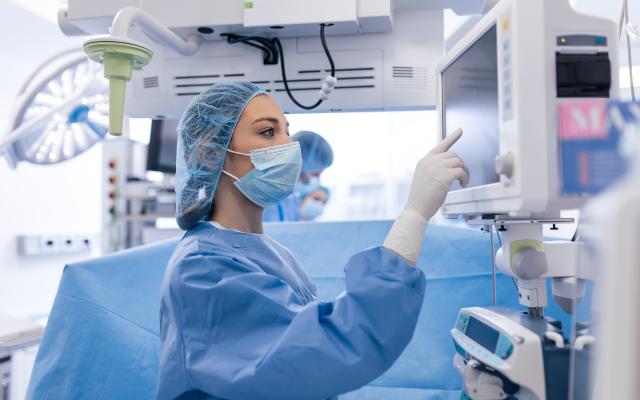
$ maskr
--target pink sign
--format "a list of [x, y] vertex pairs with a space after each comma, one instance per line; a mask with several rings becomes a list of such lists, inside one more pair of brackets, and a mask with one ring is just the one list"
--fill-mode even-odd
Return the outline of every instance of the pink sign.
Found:
[[578, 156], [579, 166], [579, 180], [580, 184], [584, 187], [588, 186], [590, 181], [589, 170], [589, 156], [587, 152], [581, 151]]
[[560, 138], [564, 140], [581, 139], [597, 139], [607, 137], [606, 112], [607, 103], [605, 99], [599, 100], [571, 100], [562, 102], [558, 107], [559, 133]]

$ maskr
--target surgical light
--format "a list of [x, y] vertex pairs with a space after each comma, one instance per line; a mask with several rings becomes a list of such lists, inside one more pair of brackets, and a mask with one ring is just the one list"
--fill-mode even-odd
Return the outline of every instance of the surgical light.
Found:
[[56, 55], [43, 63], [27, 80], [19, 94], [17, 104], [6, 136], [0, 139], [0, 154], [4, 154], [11, 168], [15, 168], [20, 161], [26, 161], [37, 164], [52, 164], [70, 159], [85, 151], [104, 137], [107, 131], [108, 117], [107, 96], [107, 82], [102, 76], [102, 69], [99, 65], [89, 62], [83, 52], [76, 50], [71, 50]]

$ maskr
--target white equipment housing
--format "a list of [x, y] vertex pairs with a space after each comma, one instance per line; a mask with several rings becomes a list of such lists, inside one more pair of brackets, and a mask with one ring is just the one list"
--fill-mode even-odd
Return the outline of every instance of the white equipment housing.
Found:
[[[513, 217], [557, 216], [562, 209], [579, 208], [588, 197], [585, 193], [562, 193], [563, 173], [558, 131], [558, 108], [562, 102], [585, 98], [598, 98], [616, 97], [618, 92], [617, 31], [615, 23], [608, 20], [577, 14], [566, 1], [550, 0], [532, 1], [502, 0], [444, 57], [438, 68], [438, 103], [442, 137], [460, 126], [466, 133], [454, 147], [470, 168], [471, 187], [450, 191], [442, 211], [447, 215], [507, 214]], [[466, 54], [477, 53], [474, 63], [456, 65]], [[567, 75], [582, 76], [587, 79], [567, 82]], [[560, 77], [557, 71], [572, 69], [573, 73]], [[606, 77], [608, 82], [599, 81], [594, 77]], [[448, 82], [461, 82], [453, 87]], [[495, 53], [495, 59], [486, 53]]]
[[126, 95], [126, 113], [131, 117], [178, 118], [191, 99], [211, 84], [225, 80], [248, 80], [262, 85], [287, 112], [302, 112], [285, 94], [280, 65], [263, 65], [262, 51], [239, 43], [232, 45], [221, 39], [220, 34], [225, 33], [279, 37], [283, 43], [288, 81], [294, 95], [300, 102], [308, 104], [315, 102], [329, 67], [319, 36], [319, 23], [334, 23], [326, 31], [328, 45], [335, 62], [338, 81], [334, 93], [314, 112], [434, 108], [436, 103], [435, 67], [444, 50], [443, 10], [431, 8], [427, 5], [393, 8], [391, 0], [333, 0], [328, 2], [255, 0], [251, 2], [190, 0], [174, 4], [159, 0], [104, 2], [81, 0], [70, 0], [68, 6], [59, 13], [59, 25], [66, 34], [88, 33], [97, 34], [107, 33], [114, 15], [125, 6], [136, 6], [182, 37], [197, 34], [204, 40], [194, 56], [182, 56], [150, 39], [142, 32], [132, 29], [132, 37], [148, 46], [154, 53], [152, 61], [142, 70], [134, 73]]
[[640, 305], [640, 295], [637, 289], [637, 284], [640, 279], [640, 253], [638, 245], [640, 241], [640, 172], [635, 171], [589, 206], [590, 217], [594, 224], [594, 239], [598, 265], [602, 266], [597, 309], [600, 318], [598, 332], [601, 338], [598, 353], [598, 368], [595, 372], [596, 382], [594, 398], [634, 398], [640, 389], [639, 372], [637, 357], [640, 352], [637, 333], [640, 328], [640, 317], [637, 310]]
[[[443, 29], [442, 12], [420, 11], [395, 16], [397, 24], [393, 32], [372, 34], [329, 36], [327, 40], [336, 65], [338, 82], [330, 98], [314, 111], [346, 111], [425, 108], [435, 106], [435, 62], [442, 53]], [[158, 117], [179, 118], [191, 99], [212, 84], [227, 80], [250, 80], [265, 88], [286, 112], [302, 112], [286, 95], [279, 65], [263, 65], [261, 51], [241, 44], [231, 45], [221, 41], [204, 42], [196, 55], [189, 57], [180, 56], [165, 47], [150, 45], [155, 54], [150, 64], [132, 78], [132, 88], [127, 92], [126, 107], [128, 115], [136, 117]], [[300, 103], [311, 104], [316, 100], [324, 78], [329, 73], [329, 66], [321, 46], [320, 38], [312, 37], [282, 39], [289, 86]]]
[[640, 328], [640, 292], [637, 288], [640, 277], [640, 185], [640, 104], [636, 102], [611, 104], [610, 113], [612, 125], [624, 133], [620, 148], [630, 167], [626, 176], [588, 204], [584, 211], [583, 235], [591, 250], [586, 266], [595, 265], [598, 272], [598, 285], [594, 294], [596, 314], [598, 318], [595, 322], [598, 335], [598, 367], [594, 372], [596, 381], [594, 399], [609, 398], [614, 399], [635, 398], [640, 388], [638, 357], [640, 350], [638, 335]]
[[[322, 2], [291, 0], [213, 1], [203, 0], [186, 0], [176, 3], [163, 0], [123, 0], [106, 2], [94, 1], [70, 0], [65, 12], [59, 17], [78, 29], [90, 34], [107, 34], [114, 15], [121, 9], [130, 6], [139, 8], [152, 16], [181, 36], [198, 33], [197, 28], [208, 27], [219, 33], [226, 32], [259, 34], [273, 32], [271, 27], [278, 26], [278, 36], [293, 36], [316, 35], [314, 27], [320, 22], [333, 23], [340, 34], [390, 31], [392, 26], [392, 0], [326, 0]], [[219, 40], [218, 34], [211, 35], [211, 40]]]
[[[551, 278], [554, 299], [568, 314], [574, 314], [585, 295], [585, 281], [594, 279], [594, 269], [581, 267], [587, 250], [581, 242], [544, 242], [542, 225], [565, 222], [559, 215], [561, 210], [581, 207], [586, 200], [613, 180], [615, 173], [598, 175], [600, 170], [617, 168], [616, 136], [607, 131], [605, 99], [618, 96], [617, 27], [613, 21], [577, 14], [566, 0], [502, 0], [446, 55], [438, 67], [438, 103], [442, 138], [459, 127], [464, 130], [463, 136], [452, 148], [467, 164], [470, 174], [469, 188], [454, 187], [448, 194], [443, 207], [444, 215], [476, 216], [478, 223], [499, 226], [500, 249], [495, 256], [495, 264], [501, 272], [516, 279], [519, 303], [527, 308], [527, 312], [474, 309], [462, 309], [459, 316], [473, 315], [496, 341], [483, 346], [481, 334], [474, 340], [464, 319], [452, 332], [458, 353], [454, 362], [464, 381], [464, 394], [473, 399], [492, 399], [514, 397], [521, 399], [548, 399], [587, 398], [588, 365], [594, 336], [575, 327], [571, 339], [565, 340], [570, 331], [554, 330], [543, 317], [548, 303], [547, 278]], [[531, 353], [526, 360], [534, 360], [533, 368], [510, 355], [500, 356], [497, 343], [502, 335], [510, 340], [522, 335], [523, 327], [537, 334], [539, 342], [523, 339], [546, 360], [542, 366]], [[502, 316], [510, 316], [511, 324], [504, 324]], [[548, 357], [561, 357], [547, 364]], [[569, 369], [570, 359], [576, 360]]]
[[[455, 327], [450, 331], [458, 354], [454, 355], [454, 366], [463, 377], [464, 392], [477, 394], [478, 398], [502, 399], [507, 397], [499, 379], [495, 378], [498, 382], [491, 382], [488, 375], [475, 372], [475, 368], [466, 367], [467, 361], [475, 360], [499, 372], [512, 381], [522, 386], [522, 391], [518, 394], [518, 398], [529, 399], [542, 399], [546, 398], [543, 354], [541, 350], [547, 327], [546, 322], [533, 320], [516, 311], [504, 309], [488, 309], [479, 307], [461, 308]], [[474, 356], [465, 362], [464, 355]], [[480, 394], [483, 388], [486, 392]]]

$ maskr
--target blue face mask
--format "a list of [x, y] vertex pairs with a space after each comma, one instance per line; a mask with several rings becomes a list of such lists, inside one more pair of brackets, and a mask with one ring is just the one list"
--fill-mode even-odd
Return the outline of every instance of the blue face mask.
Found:
[[312, 176], [309, 178], [307, 183], [305, 183], [300, 180], [297, 182], [296, 187], [296, 191], [299, 195], [304, 196], [309, 193], [315, 189], [319, 186], [319, 178], [315, 176]]
[[227, 150], [229, 152], [250, 157], [255, 168], [242, 177], [238, 178], [224, 170], [222, 172], [234, 179], [236, 187], [252, 202], [262, 207], [269, 207], [284, 199], [293, 193], [295, 184], [301, 171], [302, 159], [299, 143], [295, 142], [289, 144], [253, 150], [248, 154]]
[[302, 220], [308, 221], [312, 221], [316, 219], [323, 213], [325, 206], [323, 202], [313, 199], [309, 199], [311, 200], [306, 201], [301, 205], [300, 212]]

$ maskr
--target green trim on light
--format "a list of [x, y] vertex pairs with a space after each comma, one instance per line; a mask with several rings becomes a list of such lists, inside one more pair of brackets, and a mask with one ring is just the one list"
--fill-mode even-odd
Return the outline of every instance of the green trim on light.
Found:
[[513, 262], [516, 255], [521, 249], [528, 248], [533, 248], [539, 251], [543, 251], [543, 243], [538, 240], [527, 239], [523, 239], [525, 240], [520, 240], [512, 242], [510, 246], [510, 255], [509, 266], [514, 275], [518, 276], [513, 267]]
[[132, 75], [132, 70], [140, 70], [150, 62], [153, 55], [152, 51], [143, 47], [128, 43], [108, 41], [96, 41], [84, 45], [84, 50], [90, 59], [104, 65], [104, 75], [109, 81], [109, 131], [111, 135], [120, 136], [123, 132], [123, 124], [126, 82], [130, 80]]

